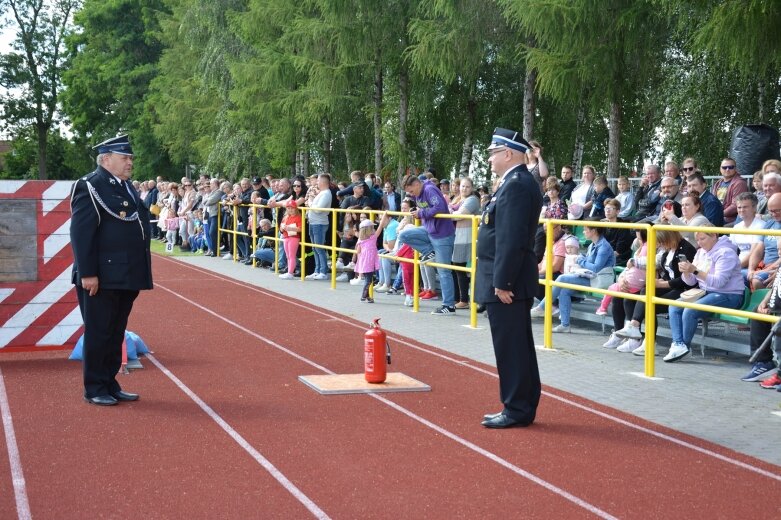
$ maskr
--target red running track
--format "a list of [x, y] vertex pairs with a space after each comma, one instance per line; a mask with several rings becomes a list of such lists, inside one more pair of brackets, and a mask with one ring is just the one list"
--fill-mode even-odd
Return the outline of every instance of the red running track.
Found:
[[[536, 424], [527, 429], [487, 430], [478, 424], [483, 413], [497, 409], [498, 387], [494, 369], [393, 334], [394, 369], [432, 385], [431, 393], [321, 396], [297, 380], [299, 375], [361, 371], [363, 323], [163, 257], [155, 257], [156, 290], [141, 294], [129, 328], [140, 333], [156, 353], [144, 362], [146, 368], [120, 379], [127, 390], [141, 392], [141, 401], [102, 409], [81, 402], [80, 366], [60, 352], [7, 354], [0, 357], [0, 381], [7, 392], [7, 407], [0, 384], [0, 405], [6, 434], [0, 441], [0, 519], [23, 517], [25, 503], [33, 518], [526, 518], [680, 518], [701, 515], [711, 518], [760, 517], [777, 509], [775, 498], [781, 491], [781, 468], [553, 389], [545, 388]], [[19, 465], [8, 463], [17, 449]], [[12, 479], [12, 466], [24, 473]]]

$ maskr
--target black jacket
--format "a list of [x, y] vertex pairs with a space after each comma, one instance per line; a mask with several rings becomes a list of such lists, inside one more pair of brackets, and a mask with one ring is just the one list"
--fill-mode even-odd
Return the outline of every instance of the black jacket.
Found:
[[482, 303], [499, 301], [494, 292], [495, 288], [514, 291], [514, 299], [531, 299], [536, 294], [538, 283], [537, 263], [534, 251], [534, 239], [542, 204], [542, 196], [536, 182], [524, 165], [519, 165], [505, 174], [504, 181], [493, 196], [483, 213], [482, 222], [479, 230], [477, 248], [476, 301]]
[[99, 166], [95, 171], [74, 183], [71, 199], [71, 209], [72, 213], [70, 235], [74, 258], [72, 282], [80, 285], [82, 277], [98, 276], [100, 289], [144, 290], [153, 288], [151, 266], [149, 213], [130, 183], [129, 188], [133, 195], [106, 170]]

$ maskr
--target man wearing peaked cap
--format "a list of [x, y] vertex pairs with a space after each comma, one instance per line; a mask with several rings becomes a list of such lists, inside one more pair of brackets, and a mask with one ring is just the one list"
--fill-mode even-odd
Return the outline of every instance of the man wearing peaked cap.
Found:
[[489, 319], [500, 384], [500, 398], [503, 405], [503, 411], [484, 415], [482, 425], [489, 428], [505, 428], [515, 426], [529, 426], [534, 420], [541, 393], [541, 386], [531, 325], [530, 312], [538, 284], [537, 262], [534, 250], [535, 233], [542, 205], [542, 196], [536, 182], [526, 167], [528, 144], [518, 132], [497, 127], [493, 134], [488, 157], [492, 172], [500, 178], [496, 191], [485, 208], [478, 236], [476, 287], [476, 301], [485, 304]]
[[97, 152], [97, 169], [74, 183], [71, 199], [72, 216], [70, 234], [74, 260], [72, 277], [85, 327], [83, 354], [84, 399], [89, 403], [104, 406], [115, 405], [121, 401], [135, 401], [139, 395], [122, 391], [115, 377], [121, 366], [122, 346], [129, 315], [140, 290], [152, 289], [149, 212], [130, 182], [133, 163], [133, 152], [127, 136], [119, 136], [105, 141], [94, 147]]

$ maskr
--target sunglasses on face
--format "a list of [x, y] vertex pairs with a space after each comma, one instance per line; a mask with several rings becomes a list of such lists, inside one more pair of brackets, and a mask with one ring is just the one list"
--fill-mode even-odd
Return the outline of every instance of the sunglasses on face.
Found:
[[693, 167], [684, 167], [683, 166], [682, 171], [694, 171], [695, 168]]
[[294, 184], [293, 187], [296, 188], [300, 188], [303, 186], [300, 184]]
[[722, 168], [720, 169], [725, 170], [734, 170], [735, 168], [735, 166], [733, 165], [724, 165], [720, 167]]

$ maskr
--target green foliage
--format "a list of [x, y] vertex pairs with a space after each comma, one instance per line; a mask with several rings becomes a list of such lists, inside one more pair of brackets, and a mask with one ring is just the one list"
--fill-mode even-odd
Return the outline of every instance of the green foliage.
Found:
[[[48, 135], [47, 158], [46, 166], [49, 179], [58, 180], [76, 179], [93, 170], [95, 166], [86, 153], [88, 146], [65, 138], [57, 132], [52, 132]], [[0, 172], [0, 179], [38, 179], [38, 154], [37, 137], [31, 128], [26, 128], [17, 134], [12, 143], [12, 148], [4, 157], [6, 163], [4, 171]]]

